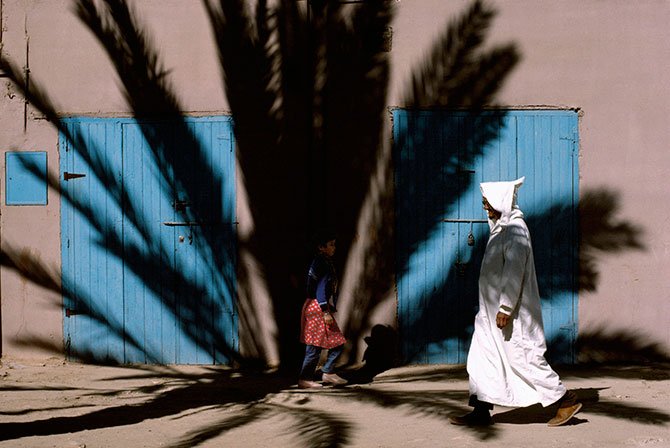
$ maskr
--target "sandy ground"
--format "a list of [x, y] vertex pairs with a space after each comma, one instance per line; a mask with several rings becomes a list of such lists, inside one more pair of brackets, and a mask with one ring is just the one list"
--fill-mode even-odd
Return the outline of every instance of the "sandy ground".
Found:
[[477, 429], [452, 426], [446, 421], [449, 414], [467, 411], [467, 377], [462, 367], [440, 366], [405, 367], [389, 370], [375, 377], [373, 382], [315, 391], [297, 390], [291, 379], [274, 374], [250, 374], [220, 367], [105, 367], [67, 363], [56, 359], [43, 363], [3, 359], [0, 369], [0, 447], [330, 447], [464, 447], [487, 446], [524, 447], [670, 447], [670, 365], [582, 367], [558, 370], [567, 386], [576, 390], [584, 403], [583, 411], [567, 426], [552, 429], [545, 425], [555, 409], [537, 407], [514, 409], [495, 407], [494, 426]]

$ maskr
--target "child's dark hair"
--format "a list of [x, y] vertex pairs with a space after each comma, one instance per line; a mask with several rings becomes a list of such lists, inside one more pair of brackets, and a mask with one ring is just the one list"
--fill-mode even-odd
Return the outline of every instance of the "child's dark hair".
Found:
[[314, 234], [312, 240], [314, 248], [318, 247], [325, 246], [328, 242], [337, 238], [336, 232], [331, 228], [319, 228]]

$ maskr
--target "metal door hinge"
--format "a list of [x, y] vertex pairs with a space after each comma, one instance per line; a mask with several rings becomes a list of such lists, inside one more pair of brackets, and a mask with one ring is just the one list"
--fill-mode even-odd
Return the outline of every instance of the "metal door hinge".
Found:
[[186, 226], [201, 226], [206, 224], [202, 222], [190, 221], [177, 222], [171, 221], [165, 221], [167, 222], [163, 222], [163, 225], [171, 227]]
[[170, 227], [182, 227], [215, 226], [224, 226], [229, 224], [238, 225], [239, 223], [238, 221], [230, 222], [224, 222], [190, 221], [166, 221], [161, 224]]

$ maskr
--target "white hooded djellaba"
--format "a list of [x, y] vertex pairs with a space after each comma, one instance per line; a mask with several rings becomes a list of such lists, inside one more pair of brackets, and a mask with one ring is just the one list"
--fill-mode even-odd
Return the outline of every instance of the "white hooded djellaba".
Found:
[[[504, 406], [523, 407], [538, 403], [548, 406], [560, 399], [567, 392], [558, 375], [554, 372], [545, 359], [546, 344], [542, 319], [540, 299], [529, 232], [521, 212], [516, 203], [516, 192], [523, 182], [523, 178], [510, 182], [489, 182], [480, 184], [482, 193], [492, 207], [503, 215], [497, 220], [489, 219], [490, 235], [482, 262], [479, 283], [479, 311], [475, 318], [474, 332], [467, 360], [467, 370], [469, 375], [470, 393], [481, 401]], [[501, 330], [496, 325], [496, 315], [500, 311], [510, 316], [509, 324]]]

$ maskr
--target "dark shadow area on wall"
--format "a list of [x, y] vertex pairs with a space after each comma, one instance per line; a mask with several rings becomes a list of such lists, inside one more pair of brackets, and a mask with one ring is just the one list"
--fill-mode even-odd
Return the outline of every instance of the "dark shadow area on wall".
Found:
[[[439, 220], [447, 208], [454, 203], [468, 185], [460, 181], [460, 171], [464, 164], [481, 154], [488, 142], [496, 138], [497, 129], [493, 125], [503, 114], [484, 109], [495, 108], [495, 95], [521, 58], [514, 44], [499, 45], [489, 49], [484, 45], [488, 32], [496, 13], [487, 3], [478, 1], [472, 3], [459, 17], [448, 23], [444, 30], [433, 43], [426, 56], [412, 71], [402, 101], [407, 108], [417, 110], [431, 109], [448, 110], [461, 110], [476, 126], [471, 129], [468, 148], [449, 148], [440, 155], [440, 163], [417, 165], [415, 174], [422, 179], [435, 179], [435, 189], [417, 191], [407, 206], [410, 214], [421, 213], [421, 207], [427, 196], [440, 194], [443, 198], [440, 208], [424, 210], [425, 215], [414, 221], [407, 234], [398, 235], [396, 216], [398, 211], [397, 190], [406, 187], [397, 184], [398, 159], [389, 152], [382, 153], [381, 161], [372, 185], [374, 211], [366, 226], [370, 240], [364, 251], [364, 271], [356, 285], [355, 313], [347, 322], [347, 335], [359, 335], [370, 326], [369, 318], [392, 290], [388, 290], [407, 268], [410, 257], [429, 237], [432, 224]], [[439, 115], [428, 115], [422, 126], [440, 128]], [[415, 336], [401, 326], [399, 337], [401, 341]], [[401, 144], [402, 140], [411, 137], [402, 132], [394, 137], [394, 146]], [[354, 346], [351, 356], [356, 359], [357, 354]]]
[[580, 332], [576, 344], [577, 361], [583, 365], [627, 363], [635, 363], [639, 364], [661, 362], [670, 362], [670, 357], [664, 349], [662, 345], [645, 335], [630, 331], [608, 329], [605, 325], [596, 328]]
[[[259, 263], [269, 291], [282, 362], [292, 367], [301, 353], [296, 341], [305, 267], [309, 258], [308, 237], [312, 230], [328, 222], [340, 229], [339, 267], [341, 272], [355, 242], [362, 211], [370, 211], [362, 272], [356, 280], [353, 311], [347, 321], [346, 336], [357, 341], [371, 325], [370, 317], [389, 292], [396, 274], [401, 275], [440, 217], [471, 186], [461, 170], [497, 137], [496, 125], [506, 113], [480, 110], [495, 105], [494, 94], [520, 58], [513, 45], [482, 49], [494, 12], [481, 2], [475, 2], [459, 19], [450, 23], [413, 75], [404, 101], [410, 108], [466, 109], [473, 126], [466, 131], [467, 147], [441, 154], [442, 163], [416, 167], [421, 176], [442, 180], [438, 188], [414, 192], [417, 205], [433, 194], [443, 195], [441, 207], [429, 210], [422, 224], [403, 237], [403, 250], [395, 256], [393, 213], [393, 164], [380, 141], [384, 125], [388, 74], [387, 34], [392, 16], [390, 3], [347, 5], [314, 1], [308, 12], [292, 1], [271, 8], [261, 1], [252, 17], [242, 1], [205, 2], [216, 35], [227, 94], [234, 113], [238, 156], [254, 223], [253, 233], [240, 242], [240, 250], [247, 250]], [[143, 218], [119, 177], [104, 160], [102, 152], [75, 127], [62, 122], [44, 89], [34, 83], [26, 94], [32, 105], [44, 113], [85, 163], [140, 239], [129, 243], [93, 207], [70, 194], [58, 178], [49, 181], [78, 215], [99, 231], [96, 243], [117, 259], [157, 297], [182, 327], [188, 339], [225, 358], [245, 362], [234, 345], [204, 313], [221, 314], [217, 296], [231, 295], [236, 287], [250, 296], [250, 275], [241, 265], [237, 273], [221, 268], [235, 265], [235, 247], [222, 243], [221, 226], [190, 226], [191, 236], [203, 242], [200, 251], [212, 276], [217, 277], [219, 290], [212, 293], [185, 276], [183, 266], [169, 262], [171, 250]], [[77, 1], [77, 14], [103, 45], [123, 84], [125, 95], [160, 174], [160, 185], [187, 207], [174, 210], [177, 222], [231, 224], [235, 220], [220, 190], [202, 202], [202, 176], [219, 186], [222, 175], [207, 157], [204, 145], [184, 116], [150, 42], [123, 1], [110, 0], [99, 10], [92, 1]], [[631, 223], [611, 221], [617, 210], [616, 194], [605, 189], [584, 194], [580, 208], [582, 227], [580, 289], [596, 288], [598, 255], [642, 247], [639, 230]], [[76, 313], [85, 314], [140, 352], [146, 349], [143, 343], [103, 312], [86, 291], [76, 290], [76, 279], [59, 279], [37, 260], [6, 243], [2, 263], [38, 283], [77, 300]], [[448, 269], [422, 314], [399, 334], [404, 341], [416, 338], [431, 312], [444, 305], [439, 292], [451, 289], [454, 277], [476, 278], [475, 268], [483, 250], [483, 238], [477, 238], [473, 261], [464, 269]], [[467, 317], [428, 336], [431, 342], [455, 336], [465, 342], [476, 303], [476, 299], [460, 304]], [[264, 345], [248, 330], [244, 335], [252, 358], [245, 361], [262, 361]], [[567, 290], [570, 278], [548, 278], [539, 270], [540, 287], [550, 283], [555, 290]], [[26, 86], [20, 70], [4, 58], [3, 69], [19, 87]], [[259, 326], [254, 310], [239, 315], [244, 330]], [[73, 357], [102, 362], [124, 361], [74, 350]], [[434, 114], [419, 125], [431, 128], [445, 125]], [[555, 203], [546, 213], [561, 218], [564, 205]], [[543, 216], [530, 216], [530, 230], [542, 227]], [[176, 303], [178, 292], [188, 290], [192, 300]], [[156, 354], [146, 353], [143, 361], [161, 360]], [[396, 145], [409, 136], [396, 135]], [[354, 346], [351, 359], [359, 357]]]
[[[240, 242], [240, 248], [257, 261], [269, 292], [282, 365], [297, 366], [301, 352], [298, 340], [300, 310], [304, 299], [304, 279], [311, 252], [310, 237], [318, 227], [337, 228], [338, 246], [336, 261], [338, 271], [343, 272], [352, 243], [356, 237], [356, 226], [379, 155], [380, 141], [384, 124], [389, 65], [384, 36], [392, 18], [391, 2], [383, 1], [349, 5], [338, 2], [318, 1], [305, 2], [283, 1], [270, 10], [264, 1], [259, 2], [253, 15], [246, 9], [247, 1], [205, 1], [216, 34], [225, 90], [234, 118], [239, 161], [253, 222], [253, 231]], [[241, 288], [247, 283], [247, 276], [242, 265]]]
[[[225, 84], [236, 119], [235, 128], [242, 179], [248, 195], [254, 224], [253, 234], [240, 241], [240, 251], [248, 251], [257, 260], [269, 291], [282, 364], [292, 370], [302, 350], [297, 341], [299, 308], [304, 297], [303, 279], [310, 252], [308, 241], [313, 230], [325, 224], [339, 228], [339, 266], [342, 271], [373, 170], [377, 169], [388, 79], [388, 31], [392, 13], [391, 2], [376, 2], [352, 7], [332, 2], [310, 2], [308, 12], [294, 2], [284, 2], [272, 8], [259, 1], [254, 16], [249, 16], [244, 1], [205, 2], [220, 47]], [[157, 176], [154, 186], [171, 196], [173, 223], [188, 223], [189, 240], [196, 240], [205, 269], [217, 280], [218, 291], [208, 291], [188, 276], [188, 268], [173, 255], [171, 241], [165, 241], [164, 228], [148, 222], [144, 205], [128, 190], [128, 185], [107, 157], [110, 148], [90, 137], [90, 130], [61, 119], [44, 88], [33, 82], [28, 89], [20, 69], [4, 58], [1, 65], [30, 102], [58, 128], [63, 144], [87, 174], [63, 181], [53, 175], [48, 182], [61, 196], [62, 203], [90, 234], [89, 241], [94, 250], [103, 251], [125, 274], [136, 278], [143, 294], [150, 295], [176, 324], [187, 342], [213, 355], [214, 362], [237, 362], [247, 365], [262, 361], [265, 349], [252, 330], [260, 327], [252, 305], [237, 309], [249, 357], [240, 355], [233, 336], [225, 335], [215, 316], [231, 312], [229, 303], [219, 303], [221, 296], [231, 297], [236, 288], [251, 296], [250, 275], [241, 264], [236, 280], [229, 267], [235, 266], [235, 249], [228, 240], [221, 244], [221, 226], [233, 224], [231, 209], [221, 206], [231, 199], [216, 191], [203, 202], [203, 178], [215, 187], [226, 181], [188, 118], [184, 117], [155, 50], [125, 1], [115, 0], [100, 3], [84, 0], [75, 3], [78, 16], [100, 42], [113, 63], [133, 113], [131, 123], [119, 123], [136, 131], [149, 167]], [[45, 279], [40, 261], [5, 244], [5, 266], [62, 294], [66, 299], [66, 319], [86, 320], [89, 329], [103, 329], [120, 349], [102, 350], [66, 342], [70, 357], [91, 362], [172, 362], [122, 322], [132, 310], [120, 310], [123, 317], [111, 315], [97, 300], [100, 291], [88, 290], [79, 282], [76, 270], [62, 279], [51, 273]], [[71, 191], [77, 182], [103, 187], [106, 211]], [[119, 218], [137, 238], [129, 242], [113, 221]], [[16, 342], [49, 347], [49, 342], [32, 339]], [[387, 291], [393, 270], [387, 270], [384, 277]]]
[[[449, 260], [443, 251], [454, 249], [460, 242], [449, 240], [449, 247], [441, 245], [444, 238], [443, 219], [451, 207], [458, 208], [459, 199], [472, 185], [470, 168], [476, 159], [484, 154], [489, 144], [497, 139], [500, 121], [504, 119], [505, 112], [488, 111], [459, 113], [459, 120], [450, 120], [451, 111], [412, 111], [407, 114], [406, 122], [393, 124], [402, 127], [395, 135], [396, 194], [397, 268], [399, 304], [399, 329], [404, 361], [414, 363], [440, 362], [461, 363], [465, 360], [451, 355], [436, 361], [431, 352], [430, 344], [442, 344], [445, 340], [459, 341], [449, 347], [448, 352], [463, 352], [462, 344], [466, 344], [478, 303], [477, 289], [478, 269], [487, 239], [475, 229], [475, 244], [468, 259]], [[412, 282], [406, 283], [403, 278], [411, 271], [418, 273]], [[403, 298], [412, 297], [409, 304], [403, 303]], [[406, 150], [410, 145], [416, 149], [411, 153]]]
[[580, 229], [579, 288], [583, 291], [595, 291], [599, 280], [598, 259], [607, 254], [631, 250], [646, 250], [643, 240], [644, 232], [637, 224], [618, 218], [620, 207], [619, 193], [604, 187], [587, 191], [581, 195], [579, 207]]

